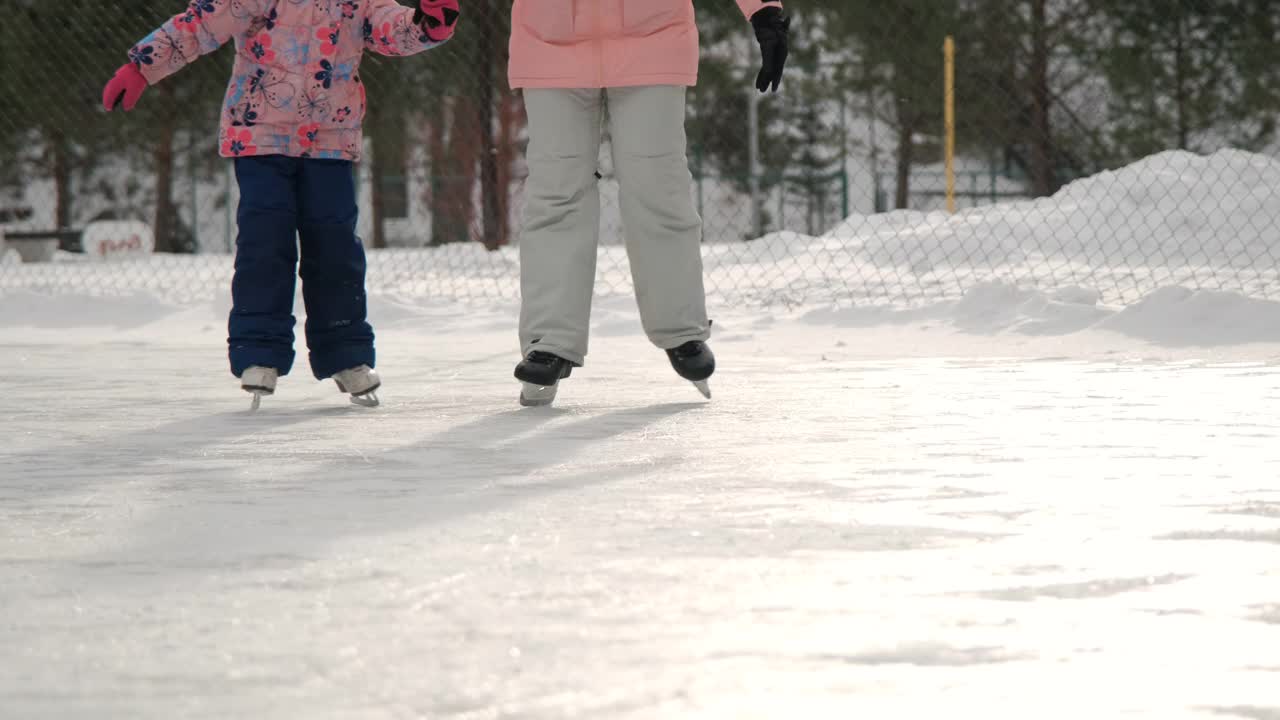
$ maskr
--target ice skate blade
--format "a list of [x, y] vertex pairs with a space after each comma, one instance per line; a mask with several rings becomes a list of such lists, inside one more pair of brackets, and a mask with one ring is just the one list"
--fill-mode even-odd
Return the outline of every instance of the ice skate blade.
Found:
[[380, 406], [380, 401], [376, 393], [372, 391], [359, 396], [352, 395], [350, 399], [351, 403], [358, 406], [369, 408], [376, 408]]
[[541, 407], [551, 405], [555, 399], [558, 388], [556, 385], [548, 386], [541, 386], [528, 383], [523, 383], [520, 398], [520, 404], [525, 407]]
[[697, 390], [701, 393], [703, 397], [709, 400], [712, 396], [711, 390], [708, 381], [705, 380], [701, 381], [692, 381], [692, 383]]
[[250, 410], [251, 413], [255, 413], [259, 411], [261, 406], [261, 400], [265, 393], [258, 391], [252, 391], [252, 398]]

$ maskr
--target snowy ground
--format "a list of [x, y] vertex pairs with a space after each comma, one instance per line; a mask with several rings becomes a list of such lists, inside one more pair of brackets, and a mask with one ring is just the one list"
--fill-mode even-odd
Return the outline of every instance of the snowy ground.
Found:
[[1280, 342], [1275, 306], [1223, 296], [1160, 292], [1144, 307], [1113, 314], [1069, 294], [1054, 299], [988, 286], [958, 305], [902, 315], [832, 310], [721, 313], [715, 345], [723, 367], [706, 404], [643, 342], [628, 301], [609, 300], [598, 309], [591, 362], [565, 385], [558, 408], [528, 411], [515, 407], [513, 313], [375, 303], [387, 404], [371, 413], [297, 372], [257, 416], [224, 370], [221, 302], [176, 311], [144, 298], [110, 301], [13, 295], [0, 298], [0, 344], [6, 363], [0, 393], [0, 718], [1155, 718], [1280, 718]]

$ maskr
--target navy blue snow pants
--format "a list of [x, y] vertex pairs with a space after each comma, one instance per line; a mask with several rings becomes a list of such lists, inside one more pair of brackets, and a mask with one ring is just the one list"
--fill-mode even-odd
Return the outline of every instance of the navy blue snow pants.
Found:
[[238, 233], [228, 341], [231, 370], [237, 378], [251, 365], [275, 368], [284, 376], [294, 364], [294, 303], [296, 280], [300, 275], [307, 318], [305, 328], [311, 368], [317, 379], [326, 379], [340, 371], [361, 365], [375, 366], [374, 333], [368, 322], [365, 289], [366, 257], [356, 233], [357, 209], [351, 162], [278, 156], [236, 158], [235, 169], [241, 196], [238, 212]]

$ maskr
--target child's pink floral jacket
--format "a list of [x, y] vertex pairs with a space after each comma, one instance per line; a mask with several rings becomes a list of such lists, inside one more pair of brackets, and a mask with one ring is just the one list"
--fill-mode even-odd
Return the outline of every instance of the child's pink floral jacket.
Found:
[[234, 38], [237, 54], [220, 124], [220, 154], [225, 157], [272, 154], [299, 157], [359, 160], [366, 95], [358, 70], [365, 48], [389, 56], [407, 56], [437, 46], [415, 19], [415, 10], [391, 0], [192, 0], [187, 10], [168, 21], [130, 50], [130, 57], [151, 85]]

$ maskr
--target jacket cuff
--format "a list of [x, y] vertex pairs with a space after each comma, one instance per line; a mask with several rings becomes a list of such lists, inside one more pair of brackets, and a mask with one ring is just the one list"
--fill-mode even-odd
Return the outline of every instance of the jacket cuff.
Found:
[[779, 1], [753, 0], [737, 0], [739, 6], [744, 15], [748, 20], [757, 12], [766, 7], [773, 7], [782, 8], [783, 4]]
[[141, 75], [146, 81], [149, 86], [153, 86], [174, 73], [176, 69], [166, 71], [161, 69], [156, 65], [142, 65], [134, 63], [135, 67], [137, 67]]

